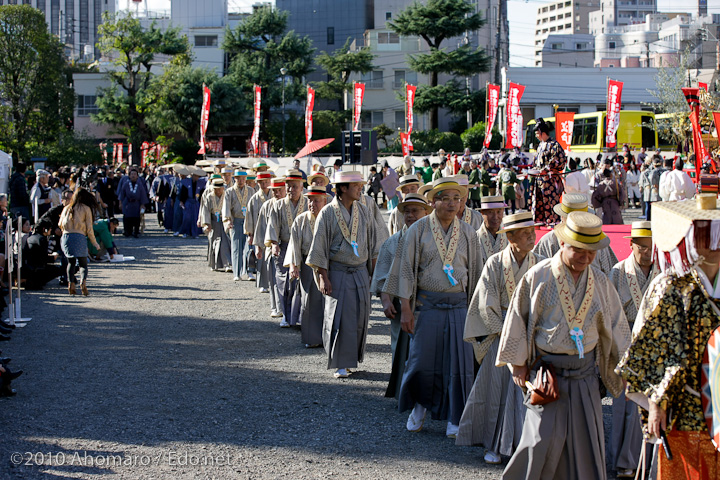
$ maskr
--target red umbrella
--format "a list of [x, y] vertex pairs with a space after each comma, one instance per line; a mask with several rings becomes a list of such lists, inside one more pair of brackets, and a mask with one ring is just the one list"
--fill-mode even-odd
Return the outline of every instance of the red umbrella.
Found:
[[317, 151], [336, 140], [333, 138], [326, 138], [312, 141], [306, 144], [294, 157], [296, 159], [307, 156]]

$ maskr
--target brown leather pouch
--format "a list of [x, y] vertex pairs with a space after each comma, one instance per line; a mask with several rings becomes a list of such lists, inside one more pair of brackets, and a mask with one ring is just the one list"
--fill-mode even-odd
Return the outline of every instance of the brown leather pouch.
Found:
[[553, 402], [559, 398], [559, 392], [557, 384], [557, 380], [554, 368], [552, 364], [540, 361], [536, 377], [532, 384], [530, 403], [532, 405], [544, 405]]

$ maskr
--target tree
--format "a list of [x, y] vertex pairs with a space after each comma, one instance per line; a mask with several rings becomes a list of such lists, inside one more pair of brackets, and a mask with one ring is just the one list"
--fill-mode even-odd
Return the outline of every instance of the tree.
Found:
[[187, 37], [181, 36], [179, 27], [161, 30], [154, 21], [147, 29], [143, 28], [139, 20], [129, 13], [125, 14], [110, 15], [106, 13], [102, 24], [98, 27], [99, 41], [98, 45], [103, 55], [114, 58], [113, 63], [117, 69], [108, 72], [107, 76], [113, 86], [102, 89], [98, 97], [98, 113], [92, 117], [95, 122], [111, 124], [115, 131], [126, 136], [132, 147], [132, 164], [140, 164], [142, 142], [152, 140], [153, 134], [152, 129], [148, 122], [148, 116], [152, 107], [158, 101], [158, 91], [153, 86], [154, 74], [151, 69], [158, 55], [170, 56], [173, 62], [186, 63], [189, 47]]
[[208, 132], [217, 132], [225, 130], [239, 120], [238, 112], [248, 111], [239, 88], [228, 77], [220, 77], [212, 70], [192, 67], [191, 65], [171, 65], [155, 81], [153, 87], [158, 100], [152, 105], [147, 123], [154, 131], [180, 134], [195, 139], [199, 139], [200, 131], [200, 121], [203, 99], [203, 83], [211, 89], [211, 99]]
[[27, 143], [41, 141], [47, 143], [55, 141], [71, 126], [75, 97], [67, 78], [67, 63], [63, 53], [63, 47], [57, 39], [48, 33], [44, 15], [38, 10], [26, 5], [9, 5], [0, 7], [0, 117], [7, 120], [0, 132], [0, 142], [11, 151], [15, 162], [26, 158]]
[[477, 30], [485, 23], [480, 14], [472, 12], [474, 7], [465, 0], [429, 0], [424, 4], [417, 2], [404, 9], [393, 22], [389, 22], [389, 27], [401, 36], [418, 36], [424, 39], [430, 49], [430, 54], [409, 55], [409, 64], [413, 70], [430, 75], [430, 85], [419, 86], [416, 92], [415, 110], [422, 113], [430, 112], [430, 129], [438, 129], [438, 108], [447, 107], [456, 112], [472, 109], [479, 110], [478, 103], [484, 101], [484, 97], [478, 91], [469, 96], [462, 85], [454, 79], [442, 85], [438, 85], [439, 74], [443, 73], [462, 77], [471, 76], [488, 70], [489, 59], [482, 48], [473, 49], [467, 44], [449, 52], [440, 46], [444, 40], [462, 35], [467, 31]]
[[350, 50], [351, 43], [349, 37], [340, 49], [334, 51], [332, 55], [324, 52], [317, 56], [316, 61], [327, 73], [328, 81], [313, 83], [319, 98], [338, 101], [338, 111], [344, 110], [343, 97], [350, 88], [349, 79], [353, 73], [363, 74], [372, 71], [374, 56], [367, 46], [355, 51]]
[[223, 48], [231, 57], [230, 78], [245, 92], [248, 104], [252, 105], [252, 87], [256, 84], [263, 88], [262, 96], [263, 122], [269, 122], [270, 110], [282, 105], [283, 87], [281, 68], [285, 68], [291, 80], [285, 82], [285, 104], [303, 100], [306, 93], [305, 87], [302, 81], [303, 77], [312, 71], [312, 58], [314, 50], [311, 40], [307, 37], [299, 37], [294, 31], [286, 32], [287, 26], [288, 12], [278, 11], [269, 6], [256, 9], [252, 14], [239, 23], [235, 29], [226, 31]]
[[395, 132], [390, 127], [383, 123], [373, 128], [374, 131], [376, 131], [378, 140], [383, 142], [385, 145], [385, 149], [387, 149], [389, 145], [388, 142], [388, 137], [393, 135]]

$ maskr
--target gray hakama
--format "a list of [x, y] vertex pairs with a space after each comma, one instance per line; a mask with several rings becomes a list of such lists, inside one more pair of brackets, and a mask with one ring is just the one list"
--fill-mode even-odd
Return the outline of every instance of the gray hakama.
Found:
[[[270, 295], [270, 301], [271, 311], [274, 312], [278, 310], [277, 293], [277, 288], [275, 284], [275, 266], [269, 249], [266, 249], [264, 241], [266, 233], [269, 211], [272, 205], [275, 200], [271, 198], [262, 204], [255, 221], [251, 226], [254, 230], [253, 241], [253, 246], [259, 247], [262, 254], [262, 259], [258, 259], [258, 270], [259, 274], [257, 279], [259, 288], [262, 287], [268, 288]], [[254, 198], [262, 194], [262, 190], [252, 197]], [[247, 222], [245, 227], [248, 228]]]
[[[299, 321], [300, 316], [299, 300], [297, 283], [296, 279], [290, 277], [288, 267], [283, 266], [283, 260], [287, 252], [288, 244], [284, 242], [279, 244], [280, 248], [280, 252], [279, 256], [273, 256], [272, 260], [275, 270], [275, 281], [276, 287], [278, 308], [283, 314], [287, 322], [292, 326], [297, 325]], [[265, 251], [270, 254], [270, 247]]]
[[[512, 480], [556, 479], [571, 480], [603, 480], [607, 478], [605, 463], [602, 405], [599, 390], [599, 382], [595, 367], [595, 351], [585, 352], [585, 358], [581, 359], [576, 355], [543, 355], [543, 360], [554, 365], [560, 397], [557, 401], [541, 406], [533, 406], [526, 402], [527, 410], [520, 444], [503, 473], [503, 479]], [[531, 382], [535, 379], [536, 369], [530, 375]]]
[[224, 225], [222, 221], [218, 221], [213, 217], [211, 224], [211, 229], [208, 235], [208, 264], [210, 268], [216, 271], [224, 271], [225, 268], [231, 266], [231, 251], [229, 239], [224, 230]]
[[454, 425], [458, 425], [467, 399], [472, 387], [474, 378], [473, 347], [462, 339], [467, 309], [467, 293], [463, 291], [453, 293], [418, 290], [415, 313], [416, 318], [415, 333], [410, 342], [410, 351], [401, 387], [398, 407], [400, 412], [413, 409], [416, 403], [426, 408], [434, 420], [446, 420]]
[[308, 345], [319, 345], [323, 344], [323, 339], [322, 335], [323, 329], [324, 296], [320, 292], [315, 283], [313, 273], [313, 269], [304, 263], [300, 267], [300, 276], [299, 280], [300, 296], [299, 294], [300, 306], [299, 317], [301, 325], [301, 336], [302, 342]]

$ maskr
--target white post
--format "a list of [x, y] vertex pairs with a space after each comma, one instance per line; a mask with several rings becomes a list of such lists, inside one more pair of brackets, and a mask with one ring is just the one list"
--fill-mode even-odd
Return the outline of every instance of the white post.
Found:
[[21, 305], [21, 283], [22, 277], [21, 273], [22, 263], [22, 230], [23, 220], [21, 214], [18, 217], [18, 229], [16, 233], [16, 240], [18, 251], [17, 274], [17, 299], [15, 307], [16, 307], [16, 322], [23, 323], [29, 322], [32, 318], [22, 318]]
[[13, 300], [13, 291], [12, 293], [13, 285], [12, 281], [13, 263], [13, 240], [11, 223], [9, 220], [5, 229], [5, 254], [7, 263], [7, 267], [9, 291], [9, 308], [8, 312], [9, 316], [6, 322], [10, 325], [15, 325], [15, 316]]

